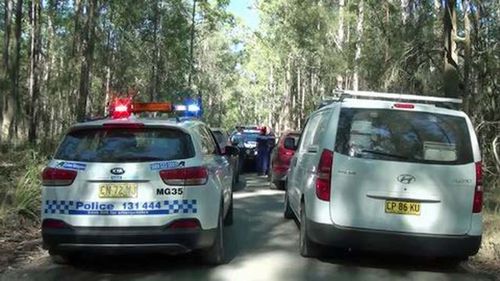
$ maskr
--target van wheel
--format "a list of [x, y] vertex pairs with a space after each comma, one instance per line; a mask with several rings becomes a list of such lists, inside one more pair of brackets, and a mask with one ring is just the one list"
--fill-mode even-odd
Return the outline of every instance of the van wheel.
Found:
[[300, 244], [300, 254], [304, 257], [318, 257], [322, 254], [320, 250], [319, 245], [310, 240], [307, 234], [307, 225], [304, 202], [301, 204], [300, 219], [300, 240], [299, 238]]
[[229, 226], [233, 225], [233, 196], [231, 193], [231, 200], [228, 211], [225, 218], [224, 219], [224, 225]]
[[224, 264], [225, 260], [224, 240], [223, 227], [223, 211], [222, 206], [219, 212], [218, 226], [216, 232], [216, 237], [213, 245], [207, 249], [203, 253], [203, 260], [205, 264], [217, 266], [216, 265]]
[[294, 218], [294, 214], [291, 208], [288, 198], [288, 194], [289, 193], [285, 192], [284, 201], [284, 218], [287, 219], [292, 219]]

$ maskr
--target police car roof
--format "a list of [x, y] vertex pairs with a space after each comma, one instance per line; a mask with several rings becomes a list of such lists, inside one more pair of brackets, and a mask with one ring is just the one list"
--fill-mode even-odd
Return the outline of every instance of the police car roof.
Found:
[[122, 119], [117, 119], [107, 118], [77, 123], [71, 126], [72, 129], [82, 128], [89, 127], [100, 127], [106, 124], [114, 124], [118, 125], [123, 124], [143, 124], [146, 126], [163, 126], [184, 128], [187, 129], [204, 122], [194, 119], [181, 120], [177, 120], [174, 118], [145, 118], [135, 117], [131, 117]]

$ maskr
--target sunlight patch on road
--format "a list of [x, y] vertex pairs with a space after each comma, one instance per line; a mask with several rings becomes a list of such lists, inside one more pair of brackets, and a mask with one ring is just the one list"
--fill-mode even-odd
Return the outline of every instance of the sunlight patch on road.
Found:
[[256, 190], [252, 192], [233, 193], [233, 197], [234, 199], [238, 199], [254, 197], [263, 196], [267, 196], [282, 195], [285, 193], [282, 191], [277, 190], [273, 190], [259, 189], [261, 190]]
[[213, 274], [211, 280], [232, 280], [230, 281], [239, 280], [286, 280], [288, 273], [296, 267], [298, 257], [284, 251], [274, 251], [266, 253], [255, 254], [248, 258], [242, 259], [231, 265], [220, 266]]

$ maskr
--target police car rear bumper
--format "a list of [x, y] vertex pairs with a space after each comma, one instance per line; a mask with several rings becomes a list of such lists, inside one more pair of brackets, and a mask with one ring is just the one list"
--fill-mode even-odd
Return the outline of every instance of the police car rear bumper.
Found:
[[130, 251], [151, 252], [184, 253], [199, 249], [207, 248], [214, 244], [216, 233], [216, 229], [203, 230], [199, 229], [194, 230], [188, 229], [170, 229], [164, 227], [129, 227], [125, 228], [121, 227], [112, 228], [106, 227], [75, 227], [60, 229], [42, 229], [42, 233], [44, 248], [48, 249], [53, 252], [66, 252], [86, 250], [103, 252], [104, 251]]

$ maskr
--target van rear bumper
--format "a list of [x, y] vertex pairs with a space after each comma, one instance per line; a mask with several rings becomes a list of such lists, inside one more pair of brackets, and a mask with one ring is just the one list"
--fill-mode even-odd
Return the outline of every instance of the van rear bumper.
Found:
[[214, 243], [216, 235], [216, 229], [203, 230], [201, 229], [169, 229], [164, 227], [69, 227], [62, 229], [51, 229], [42, 228], [43, 246], [47, 249], [55, 253], [61, 253], [77, 251], [124, 252], [156, 252], [176, 254], [185, 253], [198, 249], [207, 248]]
[[481, 243], [481, 236], [458, 235], [432, 235], [379, 231], [360, 229], [346, 228], [328, 224], [323, 224], [308, 220], [307, 225], [308, 235], [311, 240], [322, 245], [327, 245], [344, 248], [349, 248], [368, 251], [387, 252], [416, 256], [431, 257], [463, 257], [475, 255], [478, 251]]

